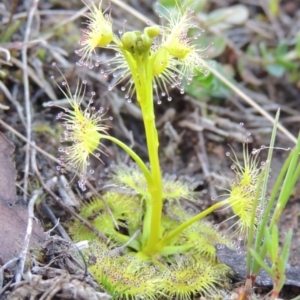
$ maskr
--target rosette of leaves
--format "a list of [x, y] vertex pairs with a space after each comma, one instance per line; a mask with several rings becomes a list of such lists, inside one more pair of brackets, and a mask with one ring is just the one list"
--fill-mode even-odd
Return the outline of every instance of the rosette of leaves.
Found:
[[[86, 254], [87, 261], [92, 262], [89, 266], [89, 270], [98, 282], [116, 299], [158, 299], [165, 298], [190, 299], [197, 294], [202, 294], [213, 299], [218, 293], [218, 288], [227, 283], [228, 267], [218, 261], [215, 255], [214, 244], [223, 244], [230, 246], [231, 242], [219, 233], [213, 225], [203, 220], [195, 223], [180, 234], [168, 245], [168, 249], [176, 249], [173, 254], [169, 251], [151, 259], [145, 257], [140, 251], [143, 241], [140, 231], [143, 223], [146, 202], [148, 197], [145, 180], [143, 176], [136, 167], [116, 166], [112, 179], [114, 184], [122, 188], [117, 191], [109, 191], [102, 195], [102, 199], [95, 198], [82, 205], [81, 216], [86, 219], [98, 230], [107, 236], [111, 242], [109, 246], [105, 244], [77, 220], [73, 221], [69, 227], [74, 240], [89, 240], [91, 245]], [[182, 202], [183, 198], [195, 202], [194, 183], [188, 178], [181, 179], [168, 175], [163, 178], [163, 189], [164, 207], [162, 221], [163, 236], [191, 217], [193, 213], [186, 210]], [[175, 252], [181, 248], [185, 250], [180, 253]]]

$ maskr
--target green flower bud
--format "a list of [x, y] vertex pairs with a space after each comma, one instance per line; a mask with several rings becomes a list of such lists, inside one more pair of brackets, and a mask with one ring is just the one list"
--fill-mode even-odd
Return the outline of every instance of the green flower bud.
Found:
[[160, 31], [160, 27], [158, 25], [154, 25], [156, 26], [147, 27], [144, 29], [144, 33], [151, 38], [153, 38], [159, 35]]
[[129, 32], [127, 32], [122, 35], [121, 40], [122, 43], [124, 48], [129, 51], [131, 51], [136, 47], [137, 37], [137, 33], [133, 31]]
[[137, 45], [136, 44], [137, 48], [137, 52], [138, 50], [141, 54], [142, 53], [146, 51], [149, 50], [152, 44], [152, 37], [151, 39], [148, 35], [144, 34], [141, 34], [140, 38], [138, 38]]

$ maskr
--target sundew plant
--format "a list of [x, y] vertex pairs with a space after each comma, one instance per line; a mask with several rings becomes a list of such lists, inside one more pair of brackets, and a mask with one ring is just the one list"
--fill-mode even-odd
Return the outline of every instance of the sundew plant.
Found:
[[[60, 148], [60, 169], [65, 170], [65, 165], [74, 168], [79, 174], [79, 186], [84, 191], [88, 174], [94, 172], [89, 167], [89, 158], [94, 155], [101, 163], [101, 156], [107, 152], [101, 141], [105, 139], [115, 143], [131, 156], [133, 164], [116, 166], [111, 176], [113, 182], [122, 188], [121, 194], [113, 190], [103, 193], [101, 200], [96, 197], [82, 205], [81, 216], [88, 220], [97, 229], [107, 236], [109, 244], [100, 240], [77, 220], [70, 224], [70, 232], [75, 240], [91, 240], [87, 254], [89, 270], [102, 286], [116, 298], [125, 299], [149, 299], [166, 298], [190, 299], [195, 295], [201, 294], [214, 299], [227, 282], [228, 268], [216, 259], [214, 244], [224, 244], [231, 247], [231, 241], [220, 234], [213, 225], [202, 219], [213, 211], [221, 207], [231, 207], [236, 218], [237, 233], [244, 234], [249, 227], [252, 214], [251, 204], [257, 192], [257, 179], [262, 169], [256, 159], [244, 151], [244, 166], [234, 159], [236, 179], [230, 182], [231, 187], [226, 198], [196, 215], [185, 210], [181, 200], [197, 201], [192, 180], [175, 176], [162, 176], [159, 158], [159, 140], [155, 122], [155, 96], [158, 103], [172, 100], [167, 88], [177, 88], [184, 94], [183, 81], [190, 82], [193, 78], [195, 70], [203, 69], [203, 50], [196, 45], [197, 33], [191, 36], [190, 31], [201, 31], [193, 22], [193, 12], [191, 8], [178, 6], [176, 14], [165, 9], [163, 25], [149, 25], [141, 31], [113, 32], [110, 9], [102, 9], [102, 0], [98, 6], [93, 2], [83, 1], [89, 10], [85, 21], [79, 48], [75, 51], [80, 57], [77, 65], [89, 68], [99, 68], [99, 76], [111, 77], [114, 83], [109, 86], [109, 90], [119, 84], [128, 102], [135, 98], [142, 112], [149, 159], [149, 164], [145, 162], [126, 144], [108, 134], [109, 127], [105, 124], [106, 118], [104, 109], [96, 110], [93, 104], [96, 98], [93, 92], [87, 105], [82, 109], [85, 92], [85, 82], [79, 84], [76, 92], [72, 93], [65, 81], [61, 90], [72, 105], [57, 116], [63, 120], [64, 131], [62, 141], [68, 145]], [[99, 53], [105, 49], [116, 52], [113, 58], [101, 62]]]

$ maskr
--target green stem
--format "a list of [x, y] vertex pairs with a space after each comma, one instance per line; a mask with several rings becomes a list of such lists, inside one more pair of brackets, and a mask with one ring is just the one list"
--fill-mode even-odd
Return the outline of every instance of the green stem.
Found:
[[130, 241], [131, 237], [129, 236], [124, 235], [116, 231], [114, 231], [114, 238], [116, 239], [123, 244], [128, 244], [126, 243], [131, 242], [127, 245], [137, 251], [141, 250], [140, 249], [140, 245], [138, 241], [134, 240]]
[[[146, 219], [150, 219], [150, 230], [149, 237], [143, 250], [145, 254], [151, 255], [157, 252], [156, 248], [161, 237], [162, 198], [162, 179], [159, 158], [158, 152], [159, 144], [155, 121], [154, 107], [152, 85], [152, 65], [149, 61], [148, 56], [144, 56], [145, 61], [140, 62], [140, 67], [138, 69], [138, 76], [142, 86], [136, 85], [137, 93], [137, 98], [141, 106], [145, 130], [149, 160], [151, 168], [152, 179], [154, 184], [149, 191], [151, 195], [152, 205], [149, 206], [150, 211], [150, 218], [145, 219], [144, 226], [145, 228], [149, 227], [149, 224], [145, 224], [148, 220]], [[147, 231], [144, 231], [145, 233], [146, 235]]]
[[202, 219], [215, 210], [219, 208], [228, 203], [228, 198], [224, 200], [219, 202], [206, 209], [206, 210], [198, 214], [186, 221], [180, 225], [174, 230], [172, 231], [164, 238], [162, 240], [159, 244], [159, 249], [162, 249], [169, 244], [172, 240], [174, 238], [181, 233], [181, 232], [194, 223]]
[[[265, 178], [265, 174], [263, 170], [260, 175], [258, 180], [256, 192], [253, 204], [253, 207], [251, 217], [250, 225], [247, 245], [249, 250], [251, 248], [253, 243], [255, 230], [255, 218], [257, 213], [257, 209], [259, 197], [261, 192], [261, 188], [264, 180]], [[252, 256], [251, 255], [250, 251], [247, 251], [246, 262], [247, 275], [250, 275], [251, 271]]]
[[146, 253], [155, 251], [155, 245], [159, 242], [161, 235], [161, 227], [162, 205], [162, 181], [159, 161], [158, 152], [158, 142], [156, 130], [154, 122], [154, 117], [153, 120], [144, 118], [144, 122], [146, 134], [148, 150], [152, 176], [154, 185], [150, 191], [152, 198], [150, 234], [148, 241], [144, 249], [143, 249]]
[[116, 144], [129, 154], [131, 158], [135, 161], [140, 168], [147, 182], [148, 187], [152, 186], [153, 184], [153, 182], [151, 174], [146, 166], [139, 156], [131, 149], [125, 144], [116, 138], [113, 137], [108, 135], [104, 135], [100, 137], [103, 139], [106, 139], [111, 141]]
[[165, 246], [160, 252], [161, 255], [168, 256], [178, 254], [176, 255], [181, 254], [189, 251], [196, 246], [192, 243], [186, 243], [182, 245], [170, 246]]
[[142, 245], [142, 249], [145, 246], [149, 238], [151, 230], [151, 225], [152, 207], [152, 198], [150, 197], [146, 199], [145, 200], [145, 211], [143, 219], [143, 228], [141, 240]]
[[151, 169], [151, 182], [147, 180], [149, 192], [151, 195], [151, 204], [146, 206], [146, 211], [143, 226], [142, 240], [147, 242], [142, 250], [145, 254], [150, 256], [153, 254], [157, 253], [156, 247], [161, 237], [162, 196], [162, 179], [158, 151], [159, 144], [155, 121], [152, 82], [153, 76], [152, 72], [153, 66], [153, 60], [149, 60], [149, 50], [142, 54], [136, 53], [131, 53], [122, 47], [120, 47], [130, 69], [136, 90], [137, 99], [141, 107], [143, 118], [148, 152]]

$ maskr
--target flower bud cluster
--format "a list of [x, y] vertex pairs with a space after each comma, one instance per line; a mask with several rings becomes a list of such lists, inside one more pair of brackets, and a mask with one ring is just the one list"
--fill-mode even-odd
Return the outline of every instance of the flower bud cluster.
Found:
[[[178, 13], [174, 14], [166, 10], [166, 24], [161, 26], [155, 25], [146, 27], [143, 31], [131, 31], [127, 32], [119, 31], [119, 36], [113, 34], [112, 25], [110, 14], [101, 11], [102, 0], [97, 8], [94, 3], [87, 5], [90, 10], [90, 14], [88, 15], [87, 28], [82, 30], [83, 36], [80, 43], [83, 47], [76, 52], [82, 57], [77, 64], [92, 67], [102, 64], [106, 64], [108, 68], [106, 71], [101, 68], [101, 72], [106, 77], [113, 74], [114, 83], [109, 86], [109, 90], [121, 82], [128, 81], [120, 89], [127, 92], [125, 98], [130, 102], [133, 94], [136, 88], [134, 84], [137, 68], [144, 67], [146, 71], [147, 76], [150, 76], [158, 101], [162, 97], [167, 96], [168, 101], [172, 100], [168, 92], [168, 86], [177, 87], [182, 94], [184, 91], [182, 80], [185, 78], [189, 84], [195, 74], [194, 69], [201, 67], [201, 60], [200, 53], [205, 49], [199, 49], [195, 42], [201, 34], [199, 28], [193, 24], [192, 10], [178, 7]], [[101, 62], [96, 53], [96, 48], [102, 47], [109, 48], [116, 52], [115, 57], [109, 59]], [[189, 36], [191, 29], [197, 29], [198, 35]], [[93, 62], [92, 54], [95, 54], [96, 63]]]

